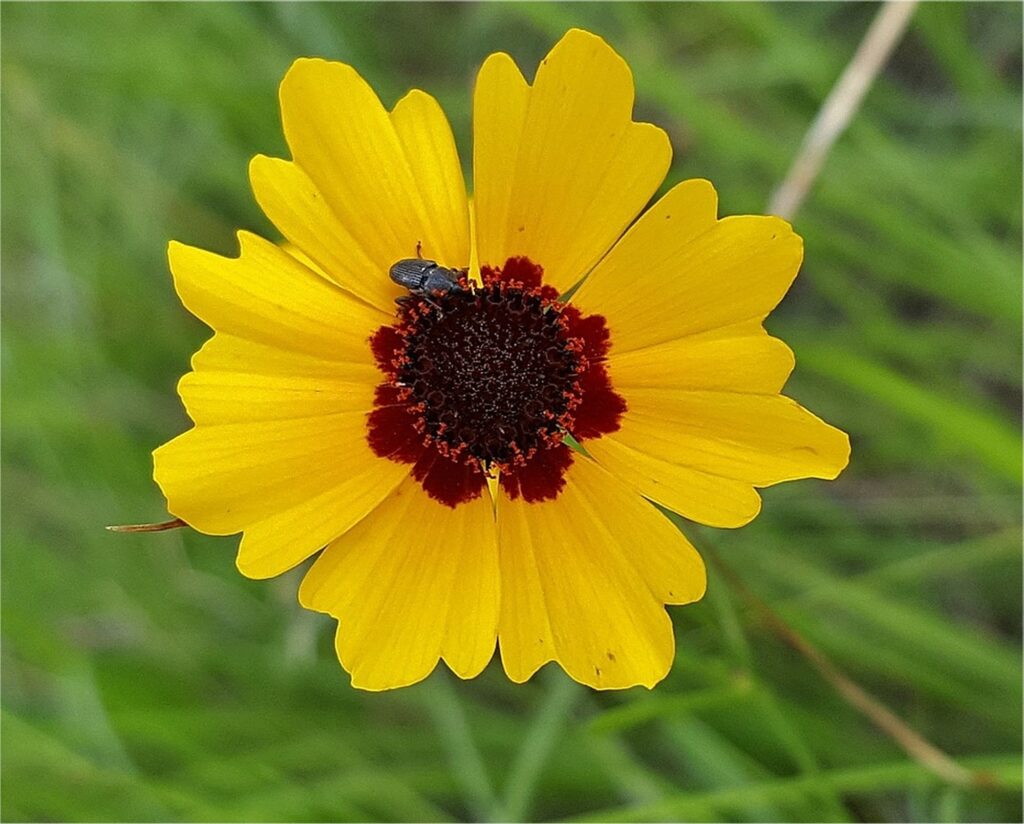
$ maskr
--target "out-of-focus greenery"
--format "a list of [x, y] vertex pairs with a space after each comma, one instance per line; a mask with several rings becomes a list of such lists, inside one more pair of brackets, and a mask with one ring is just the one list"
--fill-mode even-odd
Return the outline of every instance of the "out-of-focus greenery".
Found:
[[295, 604], [299, 571], [269, 583], [244, 580], [234, 569], [235, 539], [192, 534], [112, 535], [102, 525], [166, 518], [151, 476], [150, 450], [188, 425], [173, 386], [208, 331], [184, 312], [173, 292], [164, 257], [169, 238], [233, 254], [236, 226], [275, 236], [248, 193], [245, 166], [253, 153], [285, 154], [276, 103], [276, 85], [295, 56], [321, 55], [354, 63], [389, 105], [413, 85], [437, 94], [454, 124], [464, 159], [470, 158], [470, 92], [475, 69], [490, 51], [508, 50], [530, 76], [539, 58], [569, 26], [583, 26], [604, 35], [633, 65], [639, 116], [668, 128], [676, 151], [669, 182], [700, 175], [716, 182], [724, 213], [761, 212], [877, 8], [867, 4], [5, 4], [2, 10], [3, 386], [2, 817], [6, 820], [372, 820], [533, 819], [1020, 820], [1021, 736], [1020, 380], [1021, 376], [1021, 7], [1017, 4], [925, 4], [795, 220], [808, 248], [802, 277], [768, 326], [798, 353], [788, 392], [853, 435], [854, 461], [837, 483], [798, 482], [766, 491], [764, 514], [742, 531], [684, 528], [707, 555], [727, 562], [750, 588], [916, 729], [968, 767], [987, 770], [993, 786], [970, 789], [943, 784], [845, 703], [719, 574], [701, 605], [673, 610], [679, 648], [675, 669], [657, 690], [602, 695], [574, 685], [551, 666], [525, 686], [510, 685], [496, 664], [467, 684], [440, 670], [424, 684], [384, 695], [352, 691], [332, 652], [333, 622]]

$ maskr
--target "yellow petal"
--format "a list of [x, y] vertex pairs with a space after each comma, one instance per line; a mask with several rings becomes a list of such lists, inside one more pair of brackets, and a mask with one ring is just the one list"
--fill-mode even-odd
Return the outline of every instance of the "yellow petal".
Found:
[[483, 263], [505, 262], [502, 256], [509, 247], [510, 211], [513, 193], [513, 179], [519, 147], [529, 101], [530, 89], [512, 58], [504, 53], [493, 53], [485, 60], [477, 76], [473, 104], [474, 131], [473, 138], [474, 189], [473, 194], [474, 240], [476, 261], [481, 263], [481, 241], [489, 257]]
[[614, 434], [587, 441], [586, 447], [591, 456], [619, 480], [632, 487], [640, 494], [691, 520], [711, 526], [726, 528], [738, 527], [750, 522], [759, 513], [761, 506], [760, 496], [750, 483], [703, 472], [689, 467], [671, 463], [648, 451], [626, 445]]
[[562, 291], [572, 286], [606, 252], [652, 196], [664, 178], [671, 160], [671, 146], [665, 133], [653, 125], [632, 122], [634, 91], [631, 73], [625, 62], [599, 37], [577, 29], [569, 31], [540, 64], [532, 88], [527, 86], [507, 55], [493, 55], [479, 72], [474, 98], [474, 197], [480, 265], [499, 265], [512, 255], [525, 255], [544, 267], [546, 280]]
[[318, 377], [267, 375], [250, 372], [216, 371], [203, 370], [188, 373], [179, 381], [178, 390], [191, 419], [201, 425], [240, 423], [254, 421], [281, 420], [285, 426], [289, 420], [306, 417], [320, 417], [340, 412], [365, 411], [373, 406], [373, 373], [366, 374], [363, 381], [344, 380], [352, 375], [340, 370], [339, 377]]
[[183, 303], [192, 313], [219, 332], [293, 352], [305, 353], [327, 359], [372, 363], [368, 340], [373, 331], [390, 320], [388, 316], [354, 299], [275, 245], [249, 233], [239, 232], [241, 252], [239, 258], [227, 258], [199, 249], [172, 242], [169, 247], [169, 260], [176, 288]]
[[[206, 534], [236, 533], [326, 494], [329, 490], [338, 490], [337, 500], [332, 502], [335, 531], [326, 540], [337, 536], [377, 505], [409, 471], [409, 467], [375, 456], [366, 442], [366, 411], [358, 410], [315, 417], [197, 426], [154, 451], [155, 479], [168, 500], [168, 511]], [[312, 546], [307, 555], [320, 547]]]
[[[380, 381], [380, 372], [370, 360], [367, 343], [351, 347], [340, 346], [317, 357], [239, 338], [219, 331], [204, 344], [192, 359], [191, 364], [194, 371], [228, 372], [246, 374], [255, 372], [264, 376], [279, 376], [289, 378], [317, 378], [374, 384]], [[358, 361], [346, 360], [346, 356], [350, 358], [359, 357]]]
[[449, 266], [460, 267], [468, 266], [470, 261], [469, 210], [465, 182], [453, 135], [445, 114], [433, 97], [419, 90], [412, 90], [397, 103], [391, 114], [391, 119], [412, 171], [430, 226], [424, 237], [436, 239], [430, 250], [437, 260]]
[[749, 320], [761, 320], [776, 306], [793, 282], [802, 259], [802, 242], [786, 221], [773, 217], [749, 216], [728, 217], [714, 223], [716, 204], [715, 192], [706, 181], [688, 181], [677, 186], [645, 213], [599, 265], [595, 267], [572, 301], [585, 312], [603, 314], [608, 321], [614, 353], [623, 353]]
[[[266, 215], [296, 249], [288, 251], [301, 260], [303, 254], [320, 271], [344, 289], [384, 312], [394, 313], [394, 298], [401, 294], [400, 288], [391, 282], [381, 262], [373, 260], [340, 220], [303, 170], [293, 162], [257, 154], [249, 165], [250, 180], [256, 200]], [[412, 253], [406, 248], [394, 258]]]
[[[284, 132], [295, 162], [305, 173], [337, 219], [374, 266], [362, 276], [386, 278], [388, 268], [396, 259], [415, 256], [417, 243], [422, 243], [422, 255], [455, 268], [469, 265], [468, 210], [455, 208], [431, 209], [439, 203], [456, 204], [465, 196], [460, 176], [452, 166], [453, 147], [450, 129], [440, 109], [421, 92], [390, 115], [367, 83], [348, 65], [316, 59], [299, 59], [292, 65], [281, 84], [280, 95]], [[425, 201], [423, 191], [431, 193]]]
[[325, 490], [263, 520], [246, 527], [240, 544], [236, 563], [239, 570], [249, 578], [270, 578], [290, 569], [344, 534], [367, 515], [408, 476], [411, 467], [385, 461], [389, 466], [374, 465], [366, 471], [356, 472], [341, 479]]
[[504, 667], [511, 680], [522, 683], [547, 661], [555, 660], [577, 681], [599, 689], [625, 688], [637, 684], [652, 687], [670, 670], [674, 651], [672, 626], [663, 603], [687, 604], [702, 597], [706, 584], [704, 567], [699, 555], [675, 527], [651, 505], [591, 461], [578, 457], [567, 472], [565, 488], [556, 500], [533, 504], [500, 496], [497, 505], [501, 559], [502, 601], [499, 640]]
[[308, 573], [300, 589], [300, 601], [305, 607], [328, 613], [339, 619], [336, 646], [340, 661], [352, 677], [353, 686], [369, 690], [382, 690], [415, 683], [430, 674], [440, 657], [463, 679], [476, 676], [494, 653], [500, 596], [496, 535], [490, 499], [485, 495], [451, 509], [426, 496], [419, 484], [410, 478], [358, 526], [327, 548]]
[[733, 392], [681, 391], [662, 389], [632, 389], [627, 396], [628, 408], [614, 437], [620, 444], [671, 463], [761, 487], [799, 478], [835, 478], [849, 462], [849, 436], [815, 416], [791, 399], [780, 395], [747, 395]]
[[696, 335], [622, 353], [613, 350], [608, 361], [613, 388], [620, 392], [633, 388], [699, 389], [732, 391], [754, 394], [776, 394], [781, 390], [792, 370], [795, 362], [792, 352], [784, 342], [765, 333], [759, 322], [733, 327], [737, 336]]

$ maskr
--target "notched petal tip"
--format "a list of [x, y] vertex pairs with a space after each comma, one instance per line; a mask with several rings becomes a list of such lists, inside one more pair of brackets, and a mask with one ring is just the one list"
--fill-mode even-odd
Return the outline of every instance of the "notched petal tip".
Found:
[[691, 178], [680, 182], [670, 188], [664, 197], [666, 199], [672, 196], [682, 198], [684, 203], [690, 201], [700, 203], [704, 211], [708, 211], [713, 218], [717, 219], [717, 215], [719, 199], [717, 191], [714, 185], [710, 180], [703, 178]]
[[470, 680], [480, 675], [493, 659], [497, 644], [497, 625], [495, 621], [494, 636], [494, 643], [486, 656], [480, 656], [468, 663], [460, 662], [457, 657], [450, 654], [443, 654], [441, 659], [451, 672], [461, 680]]
[[346, 630], [343, 624], [339, 622], [335, 636], [335, 652], [340, 665], [349, 676], [351, 687], [366, 692], [382, 692], [414, 685], [424, 680], [432, 674], [437, 667], [439, 659], [413, 672], [399, 670], [394, 672], [388, 672], [386, 666], [382, 666], [380, 661], [371, 659], [363, 662], [354, 662], [346, 660], [346, 656], [343, 652], [343, 634]]
[[830, 432], [830, 437], [833, 443], [827, 455], [824, 459], [828, 468], [823, 470], [819, 477], [825, 480], [834, 480], [848, 467], [852, 451], [849, 434], [829, 424], [822, 422]]
[[351, 687], [364, 692], [379, 693], [411, 686], [423, 681], [433, 673], [433, 668], [430, 672], [412, 679], [401, 680], [392, 682], [388, 680], [380, 681], [373, 676], [369, 676], [364, 679], [363, 675], [358, 672], [349, 674]]
[[236, 262], [250, 250], [260, 246], [274, 246], [271, 242], [249, 231], [243, 230], [236, 230], [235, 235], [237, 246], [237, 252], [233, 255], [224, 255], [174, 240], [169, 241], [167, 253], [169, 266], [175, 279], [182, 275], [184, 269], [194, 265], [204, 265], [214, 261], [229, 262]]
[[[265, 580], [276, 577], [286, 571], [270, 567], [266, 565], [265, 559], [252, 559], [245, 556], [240, 545], [235, 560], [236, 569], [245, 577], [251, 580]], [[301, 563], [301, 560], [295, 562], [293, 567]]]
[[[579, 685], [599, 691], [624, 690], [639, 687], [652, 690], [666, 677], [671, 670], [673, 661], [671, 657], [667, 662], [663, 671], [658, 671], [647, 677], [608, 680], [608, 670], [595, 663], [586, 671], [567, 668], [565, 664], [556, 658], [551, 658], [530, 670], [516, 671], [510, 668], [508, 662], [502, 657], [503, 670], [507, 678], [515, 684], [524, 684], [531, 680], [536, 674], [552, 665], [557, 666], [563, 675]], [[612, 656], [610, 664], [618, 657], [612, 652], [607, 652], [605, 656]]]
[[553, 663], [553, 659], [542, 664], [532, 671], [526, 672], [511, 671], [505, 663], [503, 658], [503, 670], [507, 678], [513, 683], [519, 685], [526, 683], [531, 680], [534, 675], [541, 669], [548, 664]]
[[[761, 512], [763, 508], [763, 501], [760, 495], [755, 488], [753, 492], [751, 509], [747, 512], [737, 514], [735, 518], [731, 520], [727, 520], [721, 523], [710, 523], [706, 525], [717, 528], [732, 529], [737, 529], [745, 526], [754, 521]], [[704, 592], [702, 590], [702, 594], [695, 600], [700, 600], [703, 596]], [[706, 575], [705, 577], [705, 592], [706, 590]], [[677, 513], [684, 517], [681, 513]]]
[[751, 246], [757, 245], [762, 259], [772, 255], [779, 256], [776, 260], [785, 261], [785, 269], [790, 273], [790, 284], [797, 275], [802, 264], [804, 256], [804, 242], [802, 236], [797, 233], [790, 222], [780, 217], [768, 215], [734, 215], [720, 218], [717, 224], [740, 230], [749, 235], [748, 242]]
[[769, 486], [782, 482], [812, 478], [823, 480], [835, 480], [848, 466], [851, 455], [851, 444], [849, 435], [842, 430], [828, 423], [791, 398], [782, 395], [780, 399], [789, 403], [804, 419], [805, 432], [802, 443], [791, 447], [788, 451], [790, 457], [799, 458], [799, 471], [772, 481], [768, 484], [754, 484], [759, 487]]
[[[592, 671], [575, 673], [566, 671], [567, 675], [578, 683], [598, 691], [625, 690], [640, 687], [651, 690], [664, 680], [671, 671], [674, 659], [674, 648], [672, 655], [656, 668], [652, 668], [651, 672], [647, 676], [625, 677], [617, 677], [611, 659], [608, 668], [597, 665], [593, 666]], [[609, 652], [605, 655], [615, 655]]]
[[654, 165], [658, 166], [660, 180], [664, 179], [670, 169], [674, 152], [669, 135], [663, 128], [652, 123], [632, 121], [629, 125], [630, 135], [634, 142], [633, 150], [638, 157], [649, 157]]
[[594, 42], [598, 42], [608, 47], [607, 41], [603, 37], [588, 30], [578, 27], [572, 27], [568, 29], [559, 42], [572, 38], [578, 38], [581, 40], [588, 40]]
[[172, 261], [174, 256], [180, 253], [180, 250], [184, 248], [189, 248], [186, 244], [174, 239], [168, 240], [167, 249], [167, 255], [169, 263]]
[[287, 137], [289, 115], [301, 117], [303, 96], [310, 94], [321, 96], [331, 92], [336, 94], [346, 90], [353, 92], [364, 89], [377, 98], [368, 83], [354, 66], [346, 63], [319, 58], [299, 58], [289, 67], [280, 84], [278, 96]]
[[[460, 673], [447, 660], [440, 658], [421, 668], [417, 673], [400, 675], [381, 670], [371, 666], [374, 662], [362, 665], [349, 666], [342, 657], [340, 642], [336, 641], [335, 648], [339, 663], [344, 671], [349, 675], [351, 687], [365, 692], [379, 693], [411, 686], [421, 683], [435, 673], [441, 663], [447, 665], [450, 671], [463, 681], [477, 677], [489, 662], [489, 658], [476, 671]], [[340, 638], [343, 631], [343, 626], [339, 623], [336, 639]]]
[[851, 444], [849, 435], [844, 431], [828, 423], [802, 406], [797, 401], [786, 398], [809, 419], [810, 430], [806, 445], [797, 448], [815, 457], [812, 460], [818, 461], [817, 465], [810, 463], [808, 473], [803, 477], [811, 477], [827, 480], [833, 480], [839, 476], [848, 465], [851, 455]]
[[584, 29], [574, 27], [567, 30], [565, 34], [559, 39], [542, 62], [542, 66], [555, 52], [574, 50], [587, 50], [595, 53], [603, 52], [604, 56], [611, 57], [620, 63], [632, 80], [632, 72], [627, 62], [606, 39], [599, 35]]
[[296, 82], [325, 71], [346, 71], [358, 76], [356, 69], [349, 64], [320, 57], [301, 57], [294, 60], [287, 70], [281, 82], [280, 87], [283, 91], [286, 85]]
[[769, 344], [774, 350], [779, 362], [778, 371], [779, 391], [783, 387], [788, 380], [796, 366], [796, 357], [794, 351], [786, 342], [779, 338], [769, 335], [768, 338]]
[[518, 68], [518, 66], [514, 59], [509, 53], [502, 51], [490, 53], [484, 60], [481, 65], [481, 70], [485, 67], [506, 67], [514, 69], [517, 74], [522, 78], [524, 83], [526, 82]]
[[171, 240], [168, 244], [167, 251], [168, 264], [176, 289], [181, 298], [181, 281], [187, 277], [186, 269], [212, 258], [230, 259], [210, 251], [175, 240]]
[[745, 228], [749, 228], [751, 234], [755, 234], [759, 237], [766, 236], [770, 239], [783, 241], [792, 238], [803, 241], [801, 237], [796, 233], [791, 223], [781, 217], [770, 215], [759, 215], [742, 214], [738, 215], [728, 215], [720, 218], [718, 222], [739, 225], [746, 224]]
[[250, 184], [258, 199], [261, 184], [265, 183], [268, 179], [275, 166], [280, 166], [291, 162], [287, 160], [267, 155], [258, 153], [250, 159], [247, 169]]
[[301, 580], [296, 597], [301, 607], [308, 610], [339, 617], [330, 611], [330, 600], [321, 596], [322, 584], [321, 578], [307, 573]]
[[564, 60], [566, 65], [575, 68], [577, 77], [580, 81], [586, 81], [588, 68], [598, 71], [602, 68], [612, 76], [619, 75], [618, 80], [621, 85], [618, 91], [623, 95], [622, 102], [628, 102], [628, 110], [631, 111], [635, 96], [635, 85], [632, 71], [626, 60], [601, 36], [579, 28], [570, 28], [540, 62], [534, 80], [535, 85], [550, 63]]
[[513, 57], [505, 52], [494, 52], [487, 56], [481, 64], [477, 72], [474, 89], [474, 105], [479, 105], [480, 101], [475, 99], [481, 93], [495, 94], [508, 83], [514, 90], [521, 92], [529, 86]]
[[412, 106], [429, 106], [432, 108], [441, 109], [440, 105], [434, 96], [423, 90], [416, 88], [412, 88], [403, 95], [395, 104], [390, 111], [392, 115], [398, 110]]
[[[179, 492], [189, 485], [189, 464], [182, 464], [177, 452], [187, 441], [190, 435], [196, 431], [195, 426], [156, 448], [151, 453], [153, 464], [152, 478], [165, 499], [167, 512], [197, 532], [213, 536], [224, 536], [238, 534], [240, 530], [217, 525], [209, 521], [200, 513], [182, 507]], [[179, 477], [175, 477], [176, 470]]]
[[285, 546], [265, 540], [259, 541], [254, 539], [249, 526], [243, 531], [238, 553], [234, 558], [234, 567], [251, 580], [264, 580], [282, 575], [307, 560], [311, 555], [315, 555], [319, 550], [308, 551], [305, 547], [298, 552], [291, 552], [295, 547], [294, 540], [285, 540]]
[[691, 572], [693, 579], [687, 583], [692, 583], [693, 587], [690, 591], [679, 595], [677, 600], [667, 602], [673, 605], [682, 605], [696, 603], [703, 599], [707, 591], [708, 582], [706, 565], [701, 555], [692, 546], [691, 561], [695, 561], [694, 568]]
[[293, 71], [300, 70], [312, 64], [324, 64], [330, 62], [334, 62], [321, 57], [313, 56], [304, 56], [294, 59], [286, 72], [286, 76]]

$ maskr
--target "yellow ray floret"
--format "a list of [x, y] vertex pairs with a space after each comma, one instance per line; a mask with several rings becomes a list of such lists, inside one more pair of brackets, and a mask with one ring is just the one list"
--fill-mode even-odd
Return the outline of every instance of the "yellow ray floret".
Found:
[[701, 599], [707, 582], [702, 560], [682, 534], [651, 505], [588, 459], [578, 457], [567, 474], [565, 488], [557, 500], [534, 503], [500, 498], [497, 507], [502, 577], [502, 607], [499, 634], [503, 665], [511, 680], [524, 682], [543, 664], [554, 659], [577, 681], [604, 690], [640, 685], [652, 687], [668, 673], [674, 653], [672, 626], [663, 604], [685, 604]]
[[336, 644], [340, 661], [352, 677], [353, 686], [377, 691], [415, 683], [428, 675], [442, 658], [460, 678], [475, 677], [494, 654], [500, 597], [498, 561], [493, 509], [486, 494], [453, 510], [427, 497], [418, 483], [410, 479], [397, 488], [369, 517], [327, 548], [303, 580], [299, 600], [306, 607], [331, 614], [339, 620]]
[[671, 160], [671, 146], [666, 134], [654, 125], [632, 122], [634, 91], [631, 72], [625, 62], [600, 38], [576, 28], [568, 32], [541, 63], [532, 86], [528, 86], [507, 54], [491, 55], [480, 70], [474, 97], [474, 183], [478, 252], [481, 265], [501, 265], [509, 255], [524, 255], [544, 264], [547, 281], [561, 291], [567, 290], [600, 258], [647, 203], [665, 177]]

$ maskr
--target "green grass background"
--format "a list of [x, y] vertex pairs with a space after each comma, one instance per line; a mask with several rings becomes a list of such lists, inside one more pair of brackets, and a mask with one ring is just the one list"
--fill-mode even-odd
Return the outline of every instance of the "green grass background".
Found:
[[464, 820], [468, 819], [687, 820], [1021, 820], [1021, 440], [1021, 6], [986, 3], [925, 4], [794, 222], [808, 244], [802, 276], [768, 326], [794, 346], [799, 363], [787, 391], [853, 436], [852, 465], [837, 483], [804, 481], [766, 491], [764, 513], [745, 530], [717, 531], [682, 525], [704, 553], [725, 560], [755, 592], [914, 727], [968, 766], [989, 769], [998, 787], [966, 790], [938, 781], [851, 708], [717, 575], [701, 605], [673, 610], [679, 649], [674, 670], [658, 689], [598, 695], [548, 667], [524, 687], [509, 684], [496, 664], [471, 683], [438, 671], [422, 685], [383, 695], [354, 692], [334, 659], [329, 618], [301, 611], [295, 600], [299, 571], [270, 582], [247, 582], [234, 569], [235, 540], [182, 532], [148, 536], [110, 535], [102, 525], [166, 517], [151, 475], [150, 450], [188, 426], [173, 387], [207, 332], [175, 300], [164, 256], [169, 238], [232, 253], [236, 226], [275, 236], [247, 190], [246, 163], [254, 153], [284, 154], [276, 101], [277, 84], [294, 57], [319, 54], [353, 63], [390, 104], [413, 85], [437, 94], [469, 159], [471, 86], [476, 66], [493, 50], [509, 50], [527, 73], [568, 26], [584, 26], [605, 36], [634, 67], [638, 116], [666, 127], [676, 149], [669, 183], [698, 175], [715, 181], [724, 213], [760, 212], [876, 10], [869, 4], [4, 4], [2, 10], [3, 519], [2, 634], [2, 816], [4, 820]]

